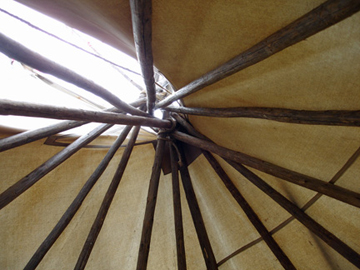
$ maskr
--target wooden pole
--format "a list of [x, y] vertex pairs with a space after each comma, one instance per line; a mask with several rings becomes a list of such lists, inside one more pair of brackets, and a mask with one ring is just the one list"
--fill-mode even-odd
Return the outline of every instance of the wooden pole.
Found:
[[96, 138], [102, 133], [111, 127], [113, 125], [107, 124], [103, 124], [98, 127], [89, 133], [82, 136], [75, 141], [70, 145], [55, 155], [40, 166], [34, 170], [29, 174], [21, 179], [2, 193], [0, 195], [0, 210], [15, 199], [33, 185], [44, 176], [55, 168], [79, 150], [84, 146], [92, 141]]
[[119, 109], [135, 115], [146, 116], [146, 113], [129, 105], [121, 100], [115, 95], [95, 83], [56, 63], [28, 49], [22, 45], [0, 33], [0, 51], [9, 57], [42, 72], [47, 73], [73, 84], [102, 98]]
[[16, 19], [41, 32], [54, 38], [83, 52], [97, 58], [106, 62], [116, 67], [126, 71], [137, 75], [142, 75], [132, 70], [117, 64], [94, 53], [89, 52], [88, 50], [84, 49], [81, 47], [67, 41], [49, 32], [48, 32], [41, 28], [11, 13], [7, 11], [0, 8], [0, 11]]
[[[172, 114], [172, 115], [178, 122], [180, 124], [184, 127], [187, 131], [195, 136], [201, 137], [204, 141], [205, 140], [209, 141], [210, 140], [197, 131], [187, 122], [180, 116], [176, 114]], [[249, 246], [247, 245], [243, 248], [235, 252], [235, 253], [228, 257], [226, 258], [228, 259], [234, 256], [240, 252], [242, 250], [244, 250]], [[219, 265], [223, 264], [225, 261], [225, 259], [220, 262], [219, 261]], [[261, 238], [256, 240], [255, 239], [254, 244], [256, 241], [259, 242], [261, 241]], [[220, 153], [216, 153], [216, 151], [213, 152], [221, 156], [221, 154]], [[274, 231], [274, 230], [270, 232], [272, 234], [277, 231]], [[179, 120], [183, 119], [180, 122]], [[251, 245], [251, 244], [249, 245], [250, 247]], [[356, 154], [355, 155], [356, 157]]]
[[86, 124], [88, 122], [70, 121], [62, 121], [64, 122], [54, 124], [46, 127], [40, 128], [35, 130], [27, 131], [7, 137], [7, 138], [0, 139], [0, 152], [10, 149], [32, 142], [58, 133], [64, 131]]
[[205, 225], [203, 220], [198, 202], [192, 185], [190, 176], [181, 145], [177, 144], [181, 154], [182, 164], [180, 167], [180, 172], [184, 190], [186, 195], [187, 200], [194, 224], [197, 234], [203, 255], [206, 265], [208, 270], [216, 270], [218, 269], [215, 257], [212, 249], [211, 244], [206, 231]]
[[[88, 123], [83, 121], [63, 121], [63, 122], [52, 125], [34, 130], [24, 132], [10, 136], [6, 138], [0, 139], [0, 152], [7, 150], [41, 139], [63, 131], [65, 131], [82, 125]], [[141, 98], [129, 104], [133, 106], [137, 107], [141, 106], [147, 99]], [[106, 112], [122, 112], [115, 108], [111, 108]]]
[[[136, 100], [128, 104], [130, 105], [137, 108], [140, 107], [146, 103], [147, 99], [141, 94], [139, 98]], [[127, 113], [119, 109], [115, 107], [111, 108], [108, 109], [103, 111], [109, 112], [124, 113]]]
[[[127, 80], [140, 91], [142, 91], [144, 90], [143, 87], [138, 84], [127, 75], [125, 71], [123, 71], [121, 66], [115, 65], [112, 64], [111, 66], [118, 72]], [[89, 44], [88, 44], [90, 48], [94, 51], [96, 56], [98, 56], [100, 59], [104, 59], [100, 56], [102, 55], [93, 47]], [[141, 74], [133, 71], [131, 71], [131, 72], [141, 76]], [[129, 71], [129, 69], [126, 70]]]
[[182, 215], [181, 201], [179, 180], [178, 173], [178, 160], [177, 154], [173, 147], [174, 146], [169, 145], [170, 151], [171, 162], [172, 178], [173, 202], [174, 213], [175, 235], [176, 239], [177, 257], [177, 270], [187, 270], [186, 262], [186, 258], [184, 242], [183, 226]]
[[207, 151], [203, 151], [204, 155], [229, 191], [238, 203], [245, 213], [250, 221], [262, 237], [270, 249], [279, 261], [283, 267], [287, 270], [292, 269], [296, 269], [295, 267], [287, 256], [279, 246], [272, 236], [263, 224], [257, 215], [233, 183], [229, 177], [215, 158]]
[[162, 108], [170, 104], [174, 101], [189, 95], [204, 88], [233, 74], [253, 65], [315, 34], [347, 18], [360, 10], [360, 2], [356, 0], [329, 0], [327, 1], [298, 19], [268, 37], [224, 64], [207, 73], [201, 77], [182, 88], [175, 93], [156, 104], [156, 108]]
[[221, 108], [200, 108], [178, 107], [165, 107], [164, 110], [168, 111], [201, 116], [218, 117], [236, 117], [257, 118], [277, 121], [281, 122], [302, 124], [323, 125], [350, 126], [360, 126], [360, 110], [355, 110], [351, 111], [347, 110], [333, 110], [319, 111], [297, 110], [278, 108], [252, 107]]
[[0, 100], [0, 115], [14, 115], [38, 117], [60, 119], [107, 123], [131, 125], [140, 125], [163, 128], [170, 128], [172, 125], [169, 120], [163, 120], [152, 117], [132, 116], [110, 112], [94, 111], [56, 107], [47, 105], [43, 105], [5, 100]]
[[149, 254], [152, 229], [154, 218], [157, 195], [161, 170], [161, 166], [163, 158], [165, 145], [165, 140], [166, 134], [161, 132], [158, 136], [156, 151], [153, 165], [152, 170], [148, 192], [147, 202], [145, 212], [143, 224], [141, 240], [139, 249], [137, 265], [137, 270], [144, 270], [147, 268], [148, 256]]
[[[358, 148], [355, 152], [339, 171], [335, 174], [329, 182], [334, 184], [349, 168], [356, 160], [360, 155], [360, 148]], [[230, 259], [240, 253], [246, 250], [257, 243], [261, 242], [263, 240], [261, 236], [246, 245], [238, 249], [223, 259], [218, 263], [219, 266], [223, 264]], [[277, 226], [270, 231], [272, 235], [277, 232], [283, 228], [293, 220], [296, 219], [292, 216], [290, 216], [290, 217], [282, 222]], [[304, 212], [319, 199], [322, 195], [323, 194], [318, 193], [310, 199], [301, 209]]]
[[131, 137], [125, 149], [120, 162], [109, 187], [105, 195], [102, 203], [96, 218], [92, 226], [79, 257], [74, 269], [78, 270], [80, 269], [84, 269], [89, 258], [93, 247], [102, 227], [103, 224], [110, 206], [120, 182], [124, 172], [140, 129], [140, 127], [138, 126], [134, 128]]
[[132, 127], [127, 125], [117, 139], [111, 147], [106, 155], [99, 165], [87, 181], [74, 200], [53, 229], [36, 251], [23, 270], [32, 270], [36, 268], [48, 251], [52, 246], [71, 221], [74, 216], [82, 204], [84, 200], [90, 191], [107, 167], [110, 161], [113, 157], [118, 149], [126, 138]]
[[188, 133], [189, 134], [198, 138], [200, 138], [205, 140], [209, 140], [208, 138], [199, 132], [184, 118], [178, 114], [176, 113], [171, 113], [171, 116], [174, 117], [178, 124], [179, 123]]
[[146, 86], [147, 96], [147, 104], [148, 112], [152, 115], [155, 104], [156, 98], [155, 84], [153, 66], [152, 41], [152, 0], [131, 0], [130, 3], [132, 21], [134, 41], [138, 60], [140, 64], [144, 81]]
[[344, 188], [336, 186], [321, 180], [296, 172], [290, 170], [262, 160], [243, 153], [239, 152], [219, 146], [211, 142], [188, 135], [178, 131], [172, 132], [172, 137], [176, 139], [204, 150], [212, 152], [224, 158], [237, 162], [282, 179], [318, 192], [357, 207], [360, 207], [360, 194]]
[[334, 235], [314, 220], [294, 204], [274, 189], [259, 177], [255, 174], [240, 164], [234, 162], [230, 160], [226, 161], [232, 166], [251, 182], [265, 193], [275, 201], [282, 207], [292, 215], [300, 222], [308, 228], [312, 232], [316, 235], [350, 262], [356, 266], [356, 267], [360, 268], [360, 255], [356, 252]]

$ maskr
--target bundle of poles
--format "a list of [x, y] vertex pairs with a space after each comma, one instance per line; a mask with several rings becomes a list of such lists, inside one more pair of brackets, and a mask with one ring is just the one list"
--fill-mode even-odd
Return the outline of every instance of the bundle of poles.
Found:
[[[360, 194], [333, 184], [354, 162], [360, 154], [360, 148], [355, 152], [336, 175], [328, 182], [293, 171], [257, 158], [216, 144], [201, 134], [183, 116], [189, 114], [212, 117], [240, 117], [259, 118], [297, 124], [352, 126], [360, 126], [360, 111], [336, 110], [319, 111], [297, 110], [282, 108], [245, 107], [231, 108], [190, 108], [169, 106], [173, 102], [192, 94], [233, 74], [259, 62], [333, 25], [359, 11], [360, 7], [359, 1], [350, 1], [330, 0], [321, 5], [227, 62], [180, 89], [164, 99], [157, 102], [155, 86], [152, 51], [151, 1], [131, 0], [131, 9], [135, 46], [146, 88], [146, 96], [130, 104], [125, 103], [115, 95], [89, 80], [33, 52], [0, 33], [0, 51], [9, 57], [44, 73], [48, 73], [73, 84], [102, 98], [115, 107], [104, 111], [93, 111], [72, 109], [4, 100], [0, 100], [0, 114], [51, 118], [67, 120], [58, 124], [17, 134], [0, 140], [0, 151], [4, 151], [92, 122], [102, 123], [96, 129], [82, 136], [44, 163], [0, 194], [0, 209], [5, 207], [32, 186], [39, 180], [115, 124], [126, 125], [121, 133], [72, 203], [26, 265], [25, 269], [35, 269], [74, 216], [89, 192], [106, 168], [113, 156], [132, 130], [128, 143], [80, 254], [75, 269], [84, 269], [118, 187], [136, 141], [141, 125], [159, 129], [153, 168], [150, 181], [137, 263], [138, 270], [147, 268], [151, 236], [164, 151], [166, 143], [170, 149], [173, 187], [173, 198], [178, 270], [186, 269], [186, 264], [180, 194], [179, 172], [207, 269], [215, 269], [234, 256], [263, 239], [285, 269], [297, 269], [271, 235], [295, 218], [350, 262], [360, 268], [360, 255], [350, 247], [305, 213], [306, 209], [323, 195], [325, 195], [356, 207], [360, 207]], [[184, 144], [200, 148], [202, 153], [261, 236], [250, 244], [239, 249], [221, 260], [215, 258], [192, 183], [184, 153]], [[223, 159], [244, 177], [291, 214], [291, 218], [271, 231], [267, 229], [218, 162], [219, 157]], [[313, 199], [301, 209], [269, 185], [255, 173], [254, 169], [317, 192]], [[153, 116], [155, 108], [165, 110], [164, 119], [158, 119]], [[169, 114], [176, 120], [176, 128], [170, 119]]]

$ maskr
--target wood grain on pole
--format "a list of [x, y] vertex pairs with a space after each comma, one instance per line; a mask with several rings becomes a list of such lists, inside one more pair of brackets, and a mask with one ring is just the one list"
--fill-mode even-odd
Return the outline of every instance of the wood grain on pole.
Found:
[[58, 78], [73, 84], [102, 98], [119, 109], [132, 114], [137, 115], [146, 116], [146, 113], [129, 105], [104, 88], [66, 68], [46, 58], [39, 54], [34, 52], [17, 42], [0, 33], [0, 51], [9, 57], [42, 72], [50, 74]]
[[255, 174], [240, 164], [237, 163], [230, 160], [226, 161], [232, 166], [251, 182], [280, 205], [300, 222], [304, 225], [312, 232], [340, 254], [350, 262], [356, 266], [356, 267], [360, 268], [360, 255], [346, 244], [305, 213], [301, 209], [286, 198], [274, 189], [259, 177]]
[[215, 256], [213, 251], [211, 245], [206, 229], [202, 216], [198, 202], [193, 187], [190, 176], [181, 144], [177, 143], [179, 151], [181, 155], [181, 161], [180, 172], [184, 190], [195, 228], [199, 241], [205, 262], [207, 269], [212, 270], [217, 270], [218, 268]]
[[276, 121], [281, 122], [301, 124], [322, 125], [349, 126], [360, 126], [360, 110], [324, 110], [320, 111], [308, 110], [296, 110], [280, 108], [252, 107], [221, 108], [201, 108], [179, 107], [165, 107], [164, 110], [174, 112], [193, 115], [213, 117], [233, 117], [256, 118]]
[[41, 128], [34, 130], [27, 131], [4, 138], [0, 139], [0, 152], [14, 148], [34, 141], [56, 134], [60, 132], [68, 130], [88, 123], [83, 121], [82, 122], [78, 121], [62, 121], [64, 122], [54, 124], [46, 127]]
[[84, 269], [90, 256], [91, 252], [105, 220], [107, 214], [116, 192], [130, 157], [133, 148], [138, 134], [141, 127], [137, 126], [132, 132], [131, 136], [127, 145], [124, 151], [120, 162], [108, 189], [104, 197], [103, 201], [101, 205], [98, 213], [94, 221], [90, 231], [80, 254], [74, 269], [78, 270], [80, 269]]
[[230, 178], [223, 169], [216, 159], [207, 151], [202, 151], [205, 157], [213, 168], [228, 190], [243, 210], [250, 221], [255, 228], [262, 237], [270, 249], [279, 261], [285, 270], [296, 269], [290, 260], [284, 252], [279, 246], [257, 215], [240, 192], [233, 183]]
[[[356, 160], [360, 155], [360, 146], [355, 152], [343, 166], [332, 178], [329, 182], [334, 184], [349, 168]], [[262, 237], [260, 237], [243, 246], [233, 252], [229, 255], [222, 259], [218, 264], [219, 266], [223, 264], [238, 254], [248, 249], [254, 245], [262, 241]], [[296, 219], [292, 216], [290, 216], [290, 217], [282, 222], [271, 230], [270, 232], [272, 235], [277, 232], [279, 231], [286, 226], [293, 220]], [[323, 194], [318, 193], [312, 197], [301, 209], [304, 212], [319, 199], [322, 195]]]
[[139, 250], [137, 264], [137, 270], [144, 270], [147, 268], [148, 256], [149, 255], [151, 238], [153, 224], [159, 184], [160, 175], [161, 171], [161, 166], [163, 158], [165, 146], [165, 142], [164, 138], [166, 137], [166, 133], [160, 133], [158, 137], [155, 155], [154, 162], [152, 169], [148, 191], [147, 201], [143, 223], [142, 232]]
[[133, 33], [137, 57], [141, 67], [142, 73], [143, 78], [145, 83], [147, 94], [147, 106], [149, 114], [153, 114], [153, 110], [155, 105], [156, 97], [155, 84], [153, 66], [152, 41], [152, 0], [130, 0], [131, 15], [132, 19]]
[[96, 138], [102, 133], [108, 129], [113, 125], [109, 124], [103, 124], [87, 134], [83, 135], [67, 147], [55, 155], [37, 168], [0, 194], [0, 210], [4, 207], [19, 196], [44, 176], [54, 169], [63, 162], [83, 147], [92, 141]]
[[126, 126], [119, 136], [115, 141], [107, 153], [104, 158], [90, 177], [84, 185], [76, 197], [50, 233], [42, 243], [31, 258], [23, 270], [32, 270], [36, 268], [48, 251], [52, 246], [71, 221], [74, 216], [80, 207], [86, 197], [92, 188], [103, 173], [116, 152], [124, 141], [126, 139], [127, 135], [131, 129], [131, 126]]
[[85, 49], [55, 35], [25, 20], [5, 10], [0, 8], [0, 11], [16, 19], [41, 32], [58, 40], [81, 51], [106, 62], [122, 71], [123, 70], [137, 75], [141, 75], [140, 74], [130, 69], [104, 58], [97, 54], [91, 52]]
[[196, 138], [178, 131], [172, 133], [173, 138], [202, 149], [216, 154], [224, 158], [237, 162], [282, 179], [298, 185], [318, 192], [357, 207], [360, 207], [360, 194], [352, 191], [303, 174], [281, 167], [271, 163], [248, 155], [243, 153], [219, 146], [212, 142], [202, 139]]
[[176, 239], [177, 261], [177, 270], [187, 270], [186, 262], [186, 258], [184, 240], [183, 223], [182, 212], [181, 201], [180, 190], [178, 170], [178, 162], [180, 162], [177, 157], [177, 153], [174, 148], [170, 143], [169, 145], [170, 151], [171, 165], [172, 177], [173, 205], [174, 213], [175, 235]]
[[199, 132], [183, 117], [178, 114], [173, 112], [172, 114], [171, 112], [171, 116], [176, 120], [179, 125], [187, 131], [187, 133], [198, 138], [204, 139], [205, 140], [209, 140], [208, 138]]
[[110, 112], [75, 109], [36, 104], [6, 100], [0, 99], [0, 115], [13, 115], [37, 117], [57, 119], [62, 119], [84, 121], [105, 123], [129, 125], [139, 125], [163, 128], [170, 128], [172, 125], [169, 120], [158, 119], [153, 117], [133, 116], [118, 113]]
[[[58, 133], [64, 131], [65, 131], [85, 124], [89, 122], [79, 121], [63, 121], [63, 122], [55, 124], [45, 127], [33, 130], [25, 131], [24, 132], [0, 139], [0, 152], [7, 150], [38, 140]], [[141, 98], [129, 104], [135, 107], [139, 107], [146, 102], [146, 98]], [[109, 112], [116, 112], [120, 113], [121, 111], [116, 108], [112, 108], [104, 111]]]

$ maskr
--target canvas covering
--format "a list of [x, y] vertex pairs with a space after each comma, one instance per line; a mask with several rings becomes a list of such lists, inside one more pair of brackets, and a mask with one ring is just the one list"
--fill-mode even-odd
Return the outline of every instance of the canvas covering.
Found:
[[[314, 110], [359, 110], [360, 94], [360, 37], [359, 32], [360, 12], [341, 22], [252, 66], [185, 98], [184, 105], [192, 107], [230, 107], [251, 106]], [[154, 64], [171, 82], [177, 90], [232, 58], [322, 3], [323, 1], [172, 1], [153, 1], [153, 43]], [[189, 120], [196, 129], [218, 144], [325, 181], [330, 181], [360, 146], [359, 128], [292, 124], [257, 119], [225, 118], [190, 116]], [[1, 211], [0, 217], [1, 269], [21, 269], [53, 227], [106, 153], [106, 149], [82, 149]], [[154, 151], [152, 145], [136, 146], [88, 263], [87, 269], [135, 269]], [[258, 239], [259, 235], [202, 154], [189, 167], [196, 194], [217, 263]], [[89, 33], [134, 57], [129, 1], [96, 0], [62, 1], [27, 0], [22, 2], [85, 32]], [[76, 261], [123, 150], [121, 148], [68, 227], [40, 264], [38, 269], [72, 269]], [[294, 219], [272, 236], [298, 269], [357, 269], [354, 266]], [[162, 174], [161, 178], [150, 250], [148, 269], [176, 269], [176, 254], [171, 191], [171, 176]], [[360, 249], [360, 213], [359, 209], [323, 195], [305, 212], [359, 253]], [[24, 146], [0, 153], [1, 192], [59, 151], [61, 147], [45, 145], [43, 139]], [[291, 216], [287, 212], [218, 157], [220, 163], [269, 231], [273, 230]], [[238, 269], [283, 269], [264, 241], [258, 241], [227, 260], [218, 267], [223, 270]], [[206, 269], [185, 197], [182, 193], [186, 254], [188, 269]], [[251, 169], [273, 187], [298, 206], [302, 207], [317, 193], [261, 172]], [[336, 181], [337, 185], [359, 192], [360, 161], [358, 160]]]

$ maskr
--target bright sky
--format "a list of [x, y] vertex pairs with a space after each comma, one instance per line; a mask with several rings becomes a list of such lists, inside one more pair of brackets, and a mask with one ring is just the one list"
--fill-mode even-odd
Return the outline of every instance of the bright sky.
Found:
[[[102, 60], [88, 54], [45, 34], [0, 11], [0, 32], [14, 40], [21, 43], [27, 47], [91, 80], [112, 92], [125, 102], [135, 101], [139, 96], [140, 91], [118, 72], [117, 68]], [[25, 69], [20, 63], [14, 62], [6, 56], [0, 53], [0, 74], [1, 81], [0, 98], [59, 106], [93, 110], [100, 109], [77, 98], [53, 88], [34, 76], [33, 72]], [[64, 24], [11, 0], [0, 0], [0, 8], [30, 22], [40, 28], [94, 53], [91, 48], [92, 47], [106, 59], [140, 73], [140, 68], [136, 60], [117, 50], [89, 36], [68, 27]], [[0, 125], [24, 129], [34, 129], [54, 123], [58, 120], [25, 117], [5, 116], [0, 116]], [[70, 90], [88, 99], [102, 107], [110, 108], [112, 105], [90, 93], [46, 74], [41, 74], [65, 89]], [[130, 73], [126, 73], [133, 80], [144, 88], [142, 76]], [[78, 129], [77, 133], [82, 133], [94, 127]]]

